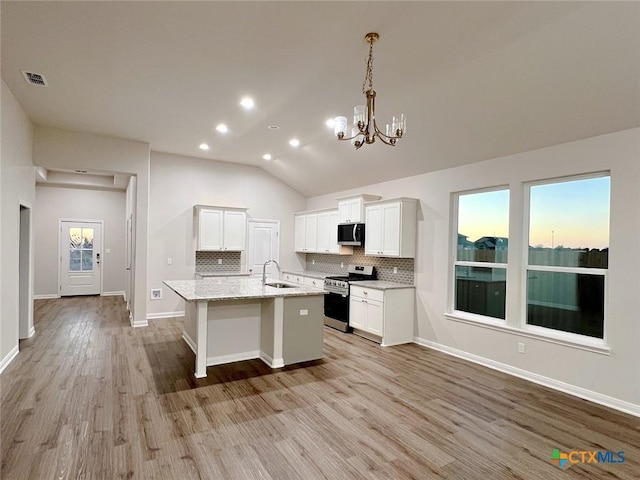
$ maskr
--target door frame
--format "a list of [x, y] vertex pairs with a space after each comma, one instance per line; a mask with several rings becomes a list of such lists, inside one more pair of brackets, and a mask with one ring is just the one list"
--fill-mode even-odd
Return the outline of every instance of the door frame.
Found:
[[[28, 338], [34, 335], [35, 331], [33, 316], [34, 300], [33, 296], [34, 278], [34, 261], [33, 208], [31, 203], [18, 199], [18, 244], [19, 248], [18, 255], [18, 327], [20, 339]], [[26, 226], [26, 233], [23, 229], [23, 208], [27, 211], [28, 216]], [[20, 256], [20, 247], [26, 246], [28, 250], [26, 257]], [[28, 237], [25, 242], [23, 236], [25, 232]], [[27, 265], [23, 265], [23, 257], [26, 261]], [[26, 278], [22, 277], [26, 274]]]
[[58, 276], [57, 297], [60, 298], [61, 287], [62, 283], [62, 267], [61, 269], [62, 262], [60, 257], [61, 253], [62, 229], [62, 223], [65, 222], [94, 223], [98, 223], [101, 225], [100, 232], [100, 245], [101, 251], [99, 252], [101, 256], [100, 281], [100, 289], [99, 296], [103, 295], [103, 290], [104, 258], [105, 258], [104, 251], [104, 220], [92, 219], [62, 218], [59, 218], [58, 227], [58, 248], [57, 252], [58, 262], [57, 260], [58, 268]]
[[[272, 224], [276, 227], [277, 245], [277, 258], [276, 260], [279, 264], [280, 260], [280, 220], [274, 219], [263, 219], [249, 218], [247, 222], [246, 249], [247, 256], [246, 261], [247, 274], [249, 269], [252, 262], [253, 258], [250, 258], [250, 243], [249, 239], [251, 227], [251, 223], [267, 223]], [[253, 274], [250, 276], [254, 276]]]

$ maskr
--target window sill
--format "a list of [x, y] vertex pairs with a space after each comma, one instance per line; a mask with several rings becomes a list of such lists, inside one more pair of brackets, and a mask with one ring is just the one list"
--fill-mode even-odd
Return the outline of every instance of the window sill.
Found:
[[547, 342], [604, 355], [611, 355], [611, 349], [602, 339], [591, 339], [579, 335], [554, 331], [540, 327], [530, 326], [526, 326], [522, 328], [518, 328], [506, 325], [504, 320], [461, 312], [444, 313], [445, 318], [449, 320], [459, 322], [512, 334], [524, 337], [531, 338]]

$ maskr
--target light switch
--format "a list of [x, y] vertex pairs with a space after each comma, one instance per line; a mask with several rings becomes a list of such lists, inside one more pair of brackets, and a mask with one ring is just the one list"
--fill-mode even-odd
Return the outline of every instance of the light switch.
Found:
[[107, 248], [105, 250], [105, 254], [109, 254], [111, 253], [111, 249]]
[[167, 258], [167, 265], [172, 265], [172, 258]]

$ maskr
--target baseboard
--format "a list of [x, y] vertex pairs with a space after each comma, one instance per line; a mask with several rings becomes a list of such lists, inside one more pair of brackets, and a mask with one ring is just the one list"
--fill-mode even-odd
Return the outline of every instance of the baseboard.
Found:
[[135, 320], [131, 312], [129, 317], [131, 326], [135, 328], [140, 327], [146, 327], [148, 326], [148, 322], [145, 318], [145, 320]]
[[56, 299], [61, 297], [57, 294], [34, 294], [33, 297], [34, 300], [51, 299]]
[[109, 292], [104, 292], [100, 295], [105, 296], [120, 296], [124, 297], [125, 295], [124, 291], [113, 291]]
[[0, 372], [1, 374], [4, 370], [18, 354], [19, 352], [19, 347], [17, 344], [0, 362]]
[[35, 333], [35, 327], [33, 326], [31, 326], [28, 333], [28, 337], [26, 338], [31, 338]]
[[280, 368], [284, 367], [284, 362], [283, 358], [274, 359], [265, 353], [261, 351], [259, 353], [259, 358], [266, 364], [272, 368]]
[[[254, 351], [241, 352], [236, 354], [223, 355], [211, 357], [207, 357], [206, 366], [212, 366], [235, 362], [249, 360], [259, 358], [264, 360], [262, 357], [263, 353], [258, 350]], [[194, 353], [196, 352], [196, 342], [189, 336], [187, 332], [183, 331], [182, 336], [183, 339]], [[278, 368], [277, 366], [272, 368]]]
[[547, 377], [476, 355], [444, 345], [417, 337], [415, 337], [414, 342], [419, 345], [425, 347], [490, 368], [556, 390], [635, 416], [640, 417], [640, 406], [632, 403], [621, 400]]
[[172, 312], [168, 312], [148, 313], [147, 316], [147, 320], [166, 318], [180, 317], [184, 317], [185, 315], [185, 311], [176, 311]]

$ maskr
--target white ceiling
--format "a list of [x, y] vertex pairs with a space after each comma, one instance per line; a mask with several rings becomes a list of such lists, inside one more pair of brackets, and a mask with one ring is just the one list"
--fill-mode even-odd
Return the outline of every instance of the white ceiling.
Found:
[[[308, 197], [640, 126], [640, 2], [268, 2], [1, 2], [2, 76], [34, 124], [98, 133], [149, 142], [152, 150], [260, 166]], [[383, 125], [396, 113], [404, 112], [409, 120], [406, 136], [394, 149], [377, 142], [355, 152], [349, 143], [336, 141], [324, 121], [341, 113], [350, 117], [353, 105], [364, 102], [361, 91], [367, 47], [362, 37], [371, 30], [381, 34], [374, 50], [374, 86], [377, 92], [377, 115]], [[45, 74], [49, 87], [27, 85], [20, 70]], [[237, 103], [246, 93], [254, 97], [258, 108], [245, 113]], [[224, 137], [214, 130], [218, 123], [225, 122], [232, 131]], [[298, 150], [286, 143], [294, 136], [302, 141]], [[198, 149], [201, 141], [212, 145], [207, 153]], [[275, 157], [268, 163], [261, 158], [267, 151]], [[268, 130], [268, 124], [279, 124], [280, 130]]]

